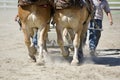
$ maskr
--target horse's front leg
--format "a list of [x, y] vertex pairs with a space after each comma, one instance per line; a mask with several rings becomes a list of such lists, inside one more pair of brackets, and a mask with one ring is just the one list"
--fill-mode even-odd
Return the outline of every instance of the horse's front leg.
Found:
[[68, 49], [65, 48], [63, 38], [62, 33], [63, 35], [63, 28], [61, 28], [61, 27], [57, 25], [56, 28], [57, 35], [57, 39], [58, 45], [59, 45], [62, 52], [63, 57], [68, 57], [69, 56], [69, 52]]
[[46, 42], [47, 32], [47, 27], [45, 26], [46, 27], [42, 27], [44, 28], [38, 31], [39, 34], [37, 35], [39, 35], [38, 40], [39, 52], [37, 60], [37, 64], [40, 65], [44, 65], [45, 61], [44, 59], [45, 55], [44, 53], [43, 55], [43, 51], [45, 48], [45, 53], [47, 54]]
[[37, 50], [36, 49], [33, 45], [31, 46], [30, 36], [31, 38], [30, 33], [30, 29], [29, 31], [23, 23], [22, 26], [22, 30], [24, 34], [24, 40], [27, 47], [28, 49], [29, 55], [36, 63], [36, 60], [35, 55]]

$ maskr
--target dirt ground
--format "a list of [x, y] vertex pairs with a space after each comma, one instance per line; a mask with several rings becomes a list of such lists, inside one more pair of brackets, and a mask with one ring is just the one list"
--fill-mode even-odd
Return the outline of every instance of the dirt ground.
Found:
[[34, 63], [30, 62], [28, 55], [27, 49], [24, 43], [24, 40], [22, 31], [19, 30], [19, 26], [15, 21], [14, 23], [14, 18], [17, 13], [17, 10], [16, 10], [10, 9], [12, 10], [0, 10], [0, 56], [0, 80], [120, 80], [120, 25], [120, 11], [112, 11], [114, 23], [113, 27], [109, 25], [109, 22], [106, 16], [104, 18], [103, 25], [103, 29], [101, 38], [99, 44], [97, 48], [98, 56], [95, 58], [90, 57], [89, 54], [88, 47], [86, 44], [85, 51], [85, 56], [83, 64], [82, 64], [79, 66], [71, 66], [70, 64], [72, 53], [70, 56], [67, 60], [63, 58], [61, 54], [60, 53], [60, 49], [58, 48], [48, 48], [48, 51], [51, 57], [47, 64], [43, 66], [38, 66]]

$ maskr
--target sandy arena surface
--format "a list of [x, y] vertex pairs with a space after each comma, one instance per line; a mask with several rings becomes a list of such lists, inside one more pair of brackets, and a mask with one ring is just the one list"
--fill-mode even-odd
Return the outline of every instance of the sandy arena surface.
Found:
[[103, 26], [103, 30], [101, 38], [97, 49], [98, 55], [97, 57], [92, 60], [92, 59], [89, 55], [88, 47], [86, 45], [85, 50], [85, 57], [84, 62], [82, 65], [78, 66], [71, 66], [70, 64], [72, 53], [71, 55], [67, 60], [63, 58], [61, 54], [60, 53], [60, 49], [58, 48], [48, 48], [48, 51], [51, 57], [47, 64], [43, 66], [39, 66], [29, 60], [27, 49], [24, 43], [24, 40], [22, 31], [19, 30], [19, 24], [18, 26], [17, 22], [14, 22], [14, 18], [17, 13], [17, 10], [16, 10], [10, 9], [12, 10], [0, 10], [0, 56], [0, 80], [120, 80], [120, 25], [120, 12], [112, 11], [114, 23], [113, 27], [109, 25], [109, 22], [106, 16], [104, 17]]

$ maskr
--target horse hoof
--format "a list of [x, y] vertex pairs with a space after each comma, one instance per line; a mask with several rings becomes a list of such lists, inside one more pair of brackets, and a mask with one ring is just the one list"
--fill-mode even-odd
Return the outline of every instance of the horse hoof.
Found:
[[34, 57], [31, 59], [35, 62], [36, 62], [36, 58]]
[[36, 62], [36, 59], [34, 55], [29, 54], [29, 55], [33, 62]]
[[71, 65], [74, 66], [78, 66], [79, 65], [79, 61], [77, 60], [72, 60]]

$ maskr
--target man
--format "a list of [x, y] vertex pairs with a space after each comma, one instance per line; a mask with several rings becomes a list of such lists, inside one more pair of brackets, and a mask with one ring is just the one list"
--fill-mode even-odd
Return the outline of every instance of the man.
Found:
[[96, 9], [94, 17], [95, 18], [90, 21], [89, 34], [89, 43], [90, 53], [91, 55], [95, 55], [95, 51], [98, 44], [99, 40], [101, 36], [102, 25], [103, 15], [103, 9], [108, 17], [110, 24], [111, 26], [113, 23], [112, 16], [110, 10], [109, 5], [107, 1], [108, 0], [93, 0], [93, 3]]

